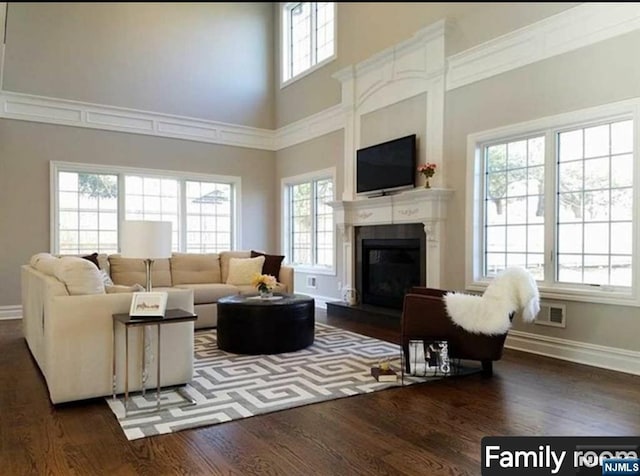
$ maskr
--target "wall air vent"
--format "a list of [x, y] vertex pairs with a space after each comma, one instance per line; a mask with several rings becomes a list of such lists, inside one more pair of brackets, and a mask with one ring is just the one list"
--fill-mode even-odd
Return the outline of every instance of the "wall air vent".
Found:
[[541, 305], [541, 309], [534, 322], [537, 324], [549, 326], [565, 328], [566, 326], [566, 307], [564, 304], [548, 303], [543, 302]]

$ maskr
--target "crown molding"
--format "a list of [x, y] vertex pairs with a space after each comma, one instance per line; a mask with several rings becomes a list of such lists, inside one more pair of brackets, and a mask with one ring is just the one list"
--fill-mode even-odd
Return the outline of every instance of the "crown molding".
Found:
[[[365, 112], [362, 106], [366, 101], [368, 109], [374, 109], [432, 88], [442, 76], [443, 70], [438, 61], [427, 61], [422, 49], [426, 43], [443, 53], [444, 45], [438, 43], [454, 26], [450, 21], [441, 20], [415, 33], [412, 37], [357, 64], [348, 66], [333, 74], [333, 78], [343, 83], [343, 97], [341, 103], [307, 117], [274, 130], [133, 109], [19, 93], [1, 90], [4, 44], [0, 45], [0, 118], [46, 123], [139, 134], [263, 150], [275, 151], [316, 138], [337, 130], [344, 129], [352, 101]], [[639, 29], [640, 25], [640, 3], [585, 3], [452, 56], [446, 60], [446, 90], [451, 90], [538, 61]], [[371, 80], [356, 91], [345, 90], [344, 83], [352, 83], [357, 77]], [[387, 88], [391, 79], [401, 79], [405, 82], [398, 91]], [[7, 4], [0, 1], [0, 19], [4, 13], [3, 6]], [[378, 97], [383, 88], [387, 97]], [[0, 34], [5, 26], [3, 21], [0, 27]]]
[[0, 118], [20, 120], [139, 134], [257, 149], [274, 150], [274, 131], [239, 125], [118, 107], [4, 91], [0, 91]]
[[449, 57], [448, 61], [446, 89], [451, 90], [539, 61], [640, 29], [640, 3], [585, 3], [552, 16]]
[[338, 104], [300, 120], [277, 129], [275, 133], [275, 150], [283, 149], [321, 136], [344, 128], [346, 117], [342, 105]]

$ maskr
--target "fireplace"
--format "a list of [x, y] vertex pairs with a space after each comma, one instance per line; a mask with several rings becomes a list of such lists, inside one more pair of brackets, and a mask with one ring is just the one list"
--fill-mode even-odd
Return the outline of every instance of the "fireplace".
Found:
[[413, 286], [425, 285], [425, 267], [426, 258], [424, 229], [422, 224], [405, 224], [401, 225], [388, 225], [356, 227], [356, 286], [361, 298], [361, 303], [395, 309], [401, 309], [406, 291]]

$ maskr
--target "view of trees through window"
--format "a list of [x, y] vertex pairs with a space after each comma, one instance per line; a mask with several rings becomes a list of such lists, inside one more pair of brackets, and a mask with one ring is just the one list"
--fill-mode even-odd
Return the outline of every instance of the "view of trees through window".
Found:
[[[57, 174], [57, 219], [56, 240], [58, 251], [63, 254], [75, 254], [96, 252], [113, 253], [118, 252], [118, 229], [119, 217], [129, 220], [159, 220], [172, 222], [172, 246], [174, 251], [199, 252], [216, 252], [233, 249], [233, 184], [208, 181], [196, 181], [179, 178], [150, 176], [134, 174], [116, 174], [79, 172], [71, 170], [59, 170]], [[123, 210], [119, 209], [119, 197], [124, 190]]]
[[[557, 151], [554, 157], [546, 158], [544, 134], [523, 139], [488, 145], [484, 149], [485, 177], [484, 238], [484, 275], [493, 275], [509, 266], [527, 267], [538, 280], [545, 280], [545, 269], [553, 270], [554, 280], [558, 282], [623, 286], [631, 286], [633, 187], [633, 124], [630, 119], [595, 126], [556, 132]], [[545, 191], [545, 177], [550, 166], [556, 181], [554, 196], [549, 196]], [[546, 233], [553, 233], [553, 253], [545, 253]], [[545, 216], [547, 199], [553, 202], [553, 215]]]
[[322, 179], [291, 185], [289, 187], [289, 221], [290, 256], [293, 264], [332, 268], [334, 259], [333, 210], [325, 203], [333, 199], [333, 179]]

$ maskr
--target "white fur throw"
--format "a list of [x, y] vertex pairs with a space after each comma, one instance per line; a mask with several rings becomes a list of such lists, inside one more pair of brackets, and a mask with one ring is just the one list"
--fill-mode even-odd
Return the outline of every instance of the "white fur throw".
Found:
[[459, 293], [447, 293], [444, 297], [446, 309], [453, 322], [469, 332], [492, 335], [505, 334], [512, 325], [508, 315], [521, 309], [524, 322], [533, 322], [540, 309], [538, 289], [534, 277], [524, 268], [512, 267], [505, 270], [495, 277], [482, 296]]

